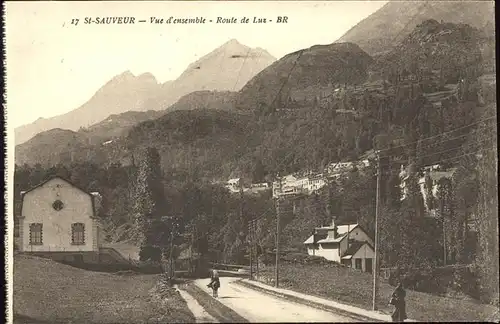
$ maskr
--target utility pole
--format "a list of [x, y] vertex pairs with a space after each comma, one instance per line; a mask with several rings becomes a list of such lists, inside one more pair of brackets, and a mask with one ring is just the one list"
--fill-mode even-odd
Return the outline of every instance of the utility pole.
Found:
[[259, 273], [259, 251], [257, 241], [257, 220], [254, 220], [254, 230], [253, 234], [256, 254], [256, 277], [258, 281]]
[[191, 235], [190, 254], [190, 267], [189, 271], [191, 275], [194, 271], [194, 269], [193, 252], [194, 238], [194, 224], [193, 224], [190, 230], [191, 231]]
[[442, 221], [443, 241], [443, 265], [446, 266], [447, 264], [447, 255], [446, 236], [445, 224], [444, 207], [444, 199], [440, 199], [440, 216]]
[[252, 221], [249, 221], [248, 224], [248, 241], [249, 249], [250, 267], [250, 280], [254, 279], [253, 278], [253, 270], [252, 255], [253, 250], [252, 245], [253, 247], [252, 240]]
[[243, 206], [244, 196], [243, 183], [241, 177], [239, 180], [239, 184], [240, 202], [240, 218], [243, 223], [243, 213], [244, 209]]
[[281, 179], [278, 175], [279, 189], [279, 193], [276, 202], [276, 211], [277, 215], [276, 228], [276, 249], [275, 280], [275, 287], [278, 288], [279, 286], [279, 264], [280, 252], [279, 248], [280, 242], [280, 216], [281, 190]]
[[379, 266], [379, 242], [378, 223], [380, 214], [381, 204], [380, 200], [381, 194], [380, 195], [381, 185], [381, 181], [382, 169], [380, 161], [380, 153], [378, 150], [377, 155], [377, 176], [376, 199], [376, 204], [375, 227], [375, 247], [373, 277], [373, 292], [372, 309], [377, 311], [377, 305], [376, 305], [378, 293], [378, 288]]
[[171, 232], [170, 249], [170, 257], [169, 255], [170, 263], [170, 278], [173, 278], [175, 274], [174, 264], [173, 261], [173, 257], [174, 239], [174, 230], [175, 224], [176, 223], [172, 222]]

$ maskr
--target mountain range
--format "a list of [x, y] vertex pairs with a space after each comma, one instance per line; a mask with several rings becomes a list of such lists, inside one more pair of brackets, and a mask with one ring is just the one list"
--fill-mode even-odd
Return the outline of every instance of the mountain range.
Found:
[[128, 70], [114, 77], [97, 91], [85, 104], [65, 114], [49, 118], [41, 118], [30, 124], [15, 128], [15, 140], [16, 144], [24, 143], [38, 133], [52, 129], [60, 128], [75, 131], [83, 127], [87, 127], [102, 121], [111, 115], [123, 113], [130, 111], [146, 111], [165, 110], [183, 96], [196, 91], [238, 91], [254, 76], [276, 60], [273, 56], [263, 49], [259, 48], [250, 48], [232, 39], [188, 66], [186, 70], [175, 80], [159, 83], [151, 73], [147, 73], [136, 76]]
[[[93, 158], [95, 163], [127, 162], [135, 150], [146, 145], [159, 147], [166, 167], [184, 168], [185, 164], [202, 166], [224, 176], [240, 172], [259, 159], [266, 160], [269, 168], [280, 169], [279, 160], [290, 170], [308, 166], [317, 166], [320, 161], [353, 158], [361, 151], [371, 149], [371, 139], [385, 129], [394, 138], [405, 136], [410, 122], [417, 120], [420, 114], [432, 122], [442, 123], [430, 107], [435, 103], [414, 94], [424, 91], [424, 98], [434, 98], [433, 93], [439, 93], [438, 100], [454, 100], [459, 76], [495, 72], [483, 70], [487, 60], [494, 56], [494, 51], [483, 51], [484, 43], [490, 41], [488, 29], [494, 13], [488, 11], [489, 3], [477, 2], [481, 9], [473, 10], [469, 3], [453, 2], [427, 3], [437, 15], [425, 10], [418, 14], [413, 11], [405, 12], [408, 2], [394, 2], [389, 3], [348, 32], [345, 37], [378, 21], [377, 27], [356, 43], [338, 42], [329, 45], [313, 46], [287, 55], [258, 72], [238, 91], [197, 91], [186, 94], [166, 110], [114, 115], [82, 131], [76, 132], [51, 131], [40, 134], [31, 140], [16, 147], [16, 164], [39, 163], [46, 165], [84, 161]], [[392, 17], [398, 12], [404, 17], [397, 18], [406, 22], [423, 18], [424, 13], [431, 16], [408, 31], [400, 27], [399, 32], [406, 35], [397, 42], [386, 42], [384, 50], [371, 55], [362, 49], [373, 39], [388, 39], [379, 31], [390, 26]], [[428, 69], [437, 81], [410, 87], [396, 83], [391, 74], [415, 70], [415, 63], [419, 74]], [[464, 20], [475, 20], [476, 10], [483, 10], [486, 16], [481, 18], [483, 30], [465, 25], [438, 21], [447, 10], [463, 10], [470, 9], [462, 14]], [[202, 71], [200, 62], [195, 62], [185, 73], [186, 79]], [[57, 144], [52, 152], [36, 148], [51, 141]], [[217, 50], [207, 56], [220, 57], [221, 52]], [[236, 43], [232, 41], [225, 45], [231, 49]], [[276, 111], [287, 107], [287, 114]], [[149, 98], [161, 102], [159, 96]], [[472, 109], [460, 106], [456, 109]], [[422, 5], [413, 3], [413, 8]], [[390, 67], [400, 71], [391, 71]]]
[[375, 12], [361, 21], [345, 33], [337, 42], [352, 42], [357, 44], [365, 51], [372, 56], [388, 51], [400, 42], [413, 31], [415, 27], [424, 21], [429, 19], [433, 19], [439, 22], [443, 21], [453, 23], [463, 23], [483, 30], [492, 36], [495, 32], [495, 22], [494, 1], [483, 0], [475, 1], [456, 0], [442, 1], [402, 1], [392, 0]]

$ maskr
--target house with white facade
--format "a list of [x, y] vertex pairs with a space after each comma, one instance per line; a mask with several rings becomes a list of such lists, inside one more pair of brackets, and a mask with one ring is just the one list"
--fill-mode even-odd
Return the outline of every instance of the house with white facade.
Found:
[[282, 178], [281, 183], [281, 187], [279, 181], [273, 182], [273, 197], [275, 198], [279, 196], [306, 195], [308, 195], [320, 189], [326, 185], [326, 181], [322, 174], [318, 174], [314, 175], [310, 174], [305, 176], [299, 177], [294, 176], [296, 175], [289, 175]]
[[359, 160], [357, 163], [357, 165], [358, 169], [362, 169], [370, 166], [370, 163], [368, 159], [362, 159], [364, 160]]
[[249, 189], [251, 193], [259, 193], [265, 191], [272, 189], [271, 188], [268, 183], [254, 183], [256, 184], [251, 184]]
[[22, 198], [21, 212], [18, 217], [19, 235], [19, 244], [18, 248], [20, 252], [39, 254], [72, 261], [88, 258], [95, 259], [100, 249], [102, 237], [100, 226], [97, 216], [97, 206], [100, 200], [100, 196], [97, 192], [89, 193], [63, 178], [56, 176], [27, 191], [21, 192]]
[[309, 255], [323, 257], [328, 260], [335, 261], [365, 272], [371, 272], [373, 268], [374, 246], [373, 240], [361, 226], [357, 223], [341, 225], [336, 225], [334, 220], [330, 226], [316, 228], [308, 239], [304, 243], [307, 249]]
[[272, 191], [273, 193], [273, 198], [277, 198], [278, 196], [299, 194], [300, 192], [299, 187], [298, 189], [297, 182], [298, 178], [296, 176], [292, 175], [288, 175], [281, 178], [281, 181], [274, 181], [272, 185], [273, 187]]
[[[452, 178], [454, 173], [457, 170], [454, 168], [447, 170], [443, 170], [440, 165], [436, 164], [436, 165], [424, 166], [424, 175], [419, 178], [418, 183], [419, 186], [424, 199], [426, 209], [432, 213], [433, 215], [434, 211], [430, 211], [427, 205], [427, 191], [425, 188], [426, 176], [430, 177], [432, 184], [432, 190], [433, 194], [437, 199], [437, 193], [439, 180], [443, 178]], [[400, 186], [402, 194], [401, 199], [402, 200], [406, 199], [408, 192], [408, 185], [409, 173], [407, 169], [402, 164], [401, 169], [399, 174], [400, 180]]]
[[229, 179], [226, 183], [225, 187], [234, 193], [235, 192], [239, 192], [241, 188], [242, 183], [240, 178], [232, 178], [234, 179]]
[[426, 185], [426, 180], [427, 176], [431, 181], [432, 187], [431, 191], [434, 198], [438, 198], [438, 193], [439, 181], [444, 178], [451, 179], [456, 170], [455, 168], [445, 171], [435, 171], [440, 170], [433, 166], [425, 170], [424, 176], [420, 178], [418, 183], [421, 191], [424, 202], [425, 207], [427, 211], [431, 217], [436, 217], [436, 209], [430, 208], [428, 204]]
[[307, 178], [307, 189], [309, 193], [310, 194], [322, 188], [326, 185], [326, 181], [322, 173], [317, 175], [314, 175]]
[[344, 172], [349, 170], [353, 168], [355, 164], [354, 162], [331, 162], [327, 167], [327, 173], [332, 174], [336, 174]]
[[407, 182], [409, 178], [409, 175], [404, 165], [401, 165], [401, 169], [399, 174], [400, 182], [401, 196], [400, 201], [405, 200], [408, 194], [408, 189]]

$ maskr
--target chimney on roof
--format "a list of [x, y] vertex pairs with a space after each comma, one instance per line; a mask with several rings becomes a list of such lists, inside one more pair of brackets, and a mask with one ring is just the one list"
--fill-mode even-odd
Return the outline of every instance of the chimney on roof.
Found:
[[102, 197], [99, 192], [91, 192], [92, 197], [93, 195], [94, 205], [94, 209], [95, 215], [98, 215], [102, 207]]
[[338, 228], [336, 224], [335, 219], [333, 219], [332, 222], [333, 229], [332, 234], [332, 238], [335, 239], [338, 237]]

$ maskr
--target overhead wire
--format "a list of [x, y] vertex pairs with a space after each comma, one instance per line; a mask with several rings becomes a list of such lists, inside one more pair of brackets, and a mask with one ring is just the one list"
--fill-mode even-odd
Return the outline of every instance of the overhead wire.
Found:
[[[459, 151], [467, 148], [475, 144], [487, 143], [490, 141], [495, 139], [493, 137], [489, 137], [479, 140], [475, 140], [467, 143], [463, 145], [459, 145], [459, 146], [448, 149], [435, 152], [428, 154], [418, 155], [417, 159], [419, 159], [440, 154], [448, 152]], [[390, 157], [395, 157], [393, 156], [384, 156], [384, 158], [389, 158], [389, 163], [391, 163]], [[384, 162], [381, 162], [382, 166], [386, 166], [389, 165]], [[403, 160], [398, 160], [401, 161], [409, 161], [409, 159], [405, 159]], [[433, 163], [436, 164], [438, 163]]]
[[[406, 147], [411, 145], [414, 144], [432, 139], [434, 139], [447, 134], [455, 132], [459, 130], [465, 129], [472, 126], [480, 124], [489, 120], [495, 119], [498, 117], [494, 116], [489, 116], [491, 117], [485, 118], [483, 119], [473, 123], [460, 127], [441, 133], [428, 137], [420, 139], [419, 140], [408, 143], [403, 144], [401, 145], [388, 147], [383, 149], [377, 150], [379, 152], [383, 152], [391, 150], [398, 148]], [[461, 137], [466, 136], [469, 134], [465, 134], [460, 136]]]

